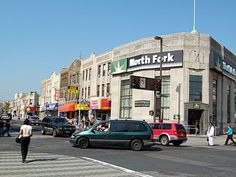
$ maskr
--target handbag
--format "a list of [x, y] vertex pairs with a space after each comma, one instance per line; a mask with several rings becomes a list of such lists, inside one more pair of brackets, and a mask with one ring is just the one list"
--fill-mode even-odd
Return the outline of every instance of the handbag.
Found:
[[18, 135], [15, 140], [16, 143], [20, 143], [21, 141], [21, 135]]

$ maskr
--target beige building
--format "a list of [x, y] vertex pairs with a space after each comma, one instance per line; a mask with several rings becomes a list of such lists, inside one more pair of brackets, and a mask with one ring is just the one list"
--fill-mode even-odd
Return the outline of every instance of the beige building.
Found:
[[[236, 104], [235, 95], [236, 57], [231, 52], [208, 35], [196, 33], [179, 33], [161, 36], [163, 44], [161, 53], [160, 40], [155, 40], [154, 36], [136, 41], [117, 47], [113, 49], [112, 65], [111, 98], [112, 102], [111, 117], [114, 119], [124, 118], [145, 120], [151, 122], [162, 116], [164, 121], [179, 121], [187, 126], [195, 125], [197, 119], [200, 123], [200, 134], [206, 133], [209, 122], [213, 122], [216, 126], [217, 133], [222, 133], [228, 122], [235, 127], [235, 110]], [[160, 61], [162, 55], [162, 75], [161, 104], [159, 104], [159, 95], [154, 94], [153, 90], [147, 90], [149, 82], [147, 78], [160, 79]], [[138, 84], [141, 89], [130, 88], [130, 76], [139, 76]], [[156, 112], [156, 117], [151, 113]]]

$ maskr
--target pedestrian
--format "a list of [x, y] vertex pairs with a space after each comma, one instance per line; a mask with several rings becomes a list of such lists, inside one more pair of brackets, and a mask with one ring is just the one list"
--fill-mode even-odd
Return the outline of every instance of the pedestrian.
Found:
[[230, 140], [234, 143], [232, 144], [236, 144], [233, 139], [233, 128], [232, 130], [231, 125], [228, 125], [228, 131], [225, 133], [227, 133], [227, 137], [224, 145], [228, 145], [228, 141]]
[[199, 124], [198, 120], [196, 120], [195, 127], [195, 133], [196, 137], [199, 131]]
[[9, 138], [10, 136], [11, 138], [10, 131], [10, 118], [6, 119], [5, 125], [5, 129], [2, 134], [2, 136], [4, 136], [6, 132]]
[[30, 142], [30, 138], [33, 134], [32, 133], [32, 128], [29, 124], [29, 120], [27, 118], [24, 122], [24, 125], [21, 126], [19, 134], [21, 135], [21, 151], [22, 159], [22, 163], [25, 163], [26, 162], [26, 158], [28, 153], [28, 149]]
[[93, 126], [96, 120], [94, 115], [92, 115], [90, 122], [90, 126]]
[[214, 133], [215, 129], [212, 123], [210, 121], [209, 126], [207, 133], [208, 143], [209, 146], [213, 146], [214, 145], [213, 141]]

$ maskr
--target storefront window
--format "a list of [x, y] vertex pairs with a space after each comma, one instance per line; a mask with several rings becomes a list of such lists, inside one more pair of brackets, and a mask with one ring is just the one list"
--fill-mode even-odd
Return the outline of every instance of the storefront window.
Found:
[[230, 108], [230, 85], [227, 85], [227, 123], [230, 123], [231, 122], [230, 111], [231, 111]]
[[202, 76], [194, 75], [190, 75], [189, 82], [189, 101], [202, 101]]
[[215, 79], [213, 79], [213, 84], [212, 88], [213, 86], [213, 91], [212, 98], [213, 102], [212, 113], [213, 122], [217, 127], [217, 80]]
[[120, 101], [121, 99], [120, 116], [122, 118], [131, 118], [132, 108], [132, 93], [130, 87], [130, 81], [128, 80], [122, 80], [121, 83], [121, 96]]

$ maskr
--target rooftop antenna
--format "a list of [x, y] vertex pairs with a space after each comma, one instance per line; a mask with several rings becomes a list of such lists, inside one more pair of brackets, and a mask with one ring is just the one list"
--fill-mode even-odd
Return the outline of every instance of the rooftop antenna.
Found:
[[196, 29], [196, 0], [194, 0], [194, 8], [193, 21], [193, 29], [191, 33], [197, 33], [198, 31]]

